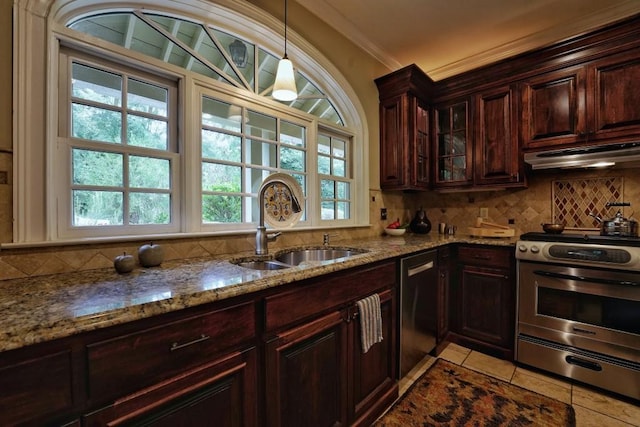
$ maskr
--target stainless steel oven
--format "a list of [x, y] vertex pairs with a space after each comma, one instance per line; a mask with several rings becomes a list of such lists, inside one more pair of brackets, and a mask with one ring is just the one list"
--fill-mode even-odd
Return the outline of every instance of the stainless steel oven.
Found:
[[518, 269], [518, 318], [516, 344], [516, 361], [523, 363], [640, 400], [640, 239], [574, 235], [554, 236], [538, 233], [528, 233], [520, 237], [516, 250]]

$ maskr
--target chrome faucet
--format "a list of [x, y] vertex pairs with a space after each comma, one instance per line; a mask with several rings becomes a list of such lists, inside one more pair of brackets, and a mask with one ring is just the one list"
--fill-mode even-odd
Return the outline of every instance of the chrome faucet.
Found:
[[279, 183], [288, 189], [291, 199], [292, 209], [295, 214], [301, 211], [301, 206], [295, 196], [293, 190], [284, 181], [277, 179], [273, 179], [265, 183], [263, 183], [259, 191], [258, 199], [259, 207], [259, 222], [256, 234], [256, 248], [255, 253], [258, 255], [264, 255], [268, 254], [268, 243], [276, 240], [281, 234], [281, 232], [271, 233], [267, 233], [264, 223], [264, 213], [265, 209], [264, 204], [264, 197], [267, 188], [275, 183]]

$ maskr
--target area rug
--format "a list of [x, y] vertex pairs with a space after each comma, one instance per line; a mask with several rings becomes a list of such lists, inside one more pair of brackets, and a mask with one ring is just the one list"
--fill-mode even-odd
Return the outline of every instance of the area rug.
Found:
[[397, 426], [570, 426], [575, 426], [575, 412], [570, 405], [471, 370], [439, 358], [411, 387], [403, 397], [380, 419], [374, 425], [378, 427]]

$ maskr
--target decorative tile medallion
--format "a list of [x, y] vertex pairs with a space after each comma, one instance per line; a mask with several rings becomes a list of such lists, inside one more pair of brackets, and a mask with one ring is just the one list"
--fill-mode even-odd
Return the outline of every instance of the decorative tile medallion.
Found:
[[552, 182], [552, 213], [554, 222], [564, 223], [566, 227], [575, 228], [599, 228], [599, 223], [588, 213], [593, 213], [602, 218], [608, 218], [614, 216], [606, 206], [606, 202], [621, 202], [623, 195], [623, 177], [605, 177], [603, 178], [590, 178], [571, 180], [557, 180]]

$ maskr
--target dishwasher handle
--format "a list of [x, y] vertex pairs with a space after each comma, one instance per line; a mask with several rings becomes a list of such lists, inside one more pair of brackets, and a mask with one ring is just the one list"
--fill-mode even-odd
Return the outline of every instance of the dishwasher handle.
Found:
[[435, 262], [431, 261], [430, 262], [408, 269], [407, 273], [408, 277], [411, 277], [415, 275], [431, 269], [434, 267], [434, 263]]

